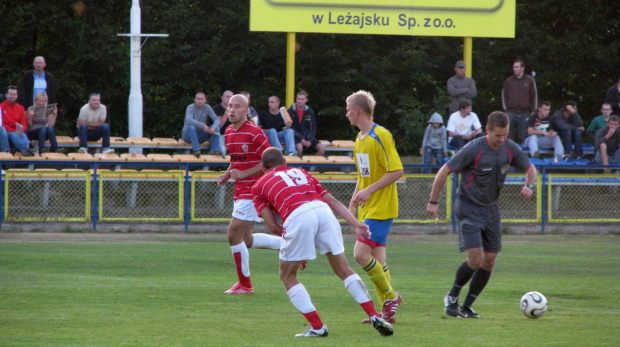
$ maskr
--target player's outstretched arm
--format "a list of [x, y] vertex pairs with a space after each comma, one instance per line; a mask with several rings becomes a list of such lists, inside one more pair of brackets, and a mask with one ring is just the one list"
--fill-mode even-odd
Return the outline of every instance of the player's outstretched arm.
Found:
[[351, 226], [355, 228], [357, 235], [363, 237], [370, 237], [370, 232], [368, 226], [358, 221], [348, 208], [343, 205], [339, 200], [336, 199], [329, 193], [323, 196], [323, 197], [332, 210], [338, 215], [347, 221]]
[[444, 164], [437, 174], [433, 183], [429, 202], [427, 205], [427, 213], [431, 216], [437, 219], [439, 215], [437, 203], [442, 189], [447, 179], [451, 172], [447, 165], [448, 164]]

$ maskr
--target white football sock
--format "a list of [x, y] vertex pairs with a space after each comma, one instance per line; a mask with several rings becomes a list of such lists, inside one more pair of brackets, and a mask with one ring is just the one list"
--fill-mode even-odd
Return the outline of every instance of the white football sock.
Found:
[[279, 236], [270, 235], [262, 233], [256, 233], [252, 235], [253, 239], [251, 248], [258, 248], [278, 250], [281, 248], [281, 242], [282, 238]]
[[365, 303], [371, 300], [371, 298], [366, 287], [361, 279], [358, 274], [354, 274], [347, 277], [344, 281], [344, 285], [345, 287], [359, 304]]
[[310, 298], [309, 294], [305, 288], [302, 283], [298, 283], [298, 284], [294, 286], [287, 291], [287, 295], [289, 296], [291, 302], [295, 307], [298, 310], [303, 314], [309, 313], [317, 310], [313, 305]]
[[246, 242], [241, 242], [241, 243], [237, 245], [231, 246], [232, 253], [240, 253], [241, 257], [241, 270], [243, 275], [247, 277], [250, 277], [249, 254], [249, 252], [245, 243]]

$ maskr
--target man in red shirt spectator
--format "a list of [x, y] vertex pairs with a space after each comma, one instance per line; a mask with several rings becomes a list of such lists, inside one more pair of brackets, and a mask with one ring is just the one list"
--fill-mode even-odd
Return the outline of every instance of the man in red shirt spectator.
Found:
[[18, 89], [13, 86], [7, 87], [6, 100], [0, 104], [0, 108], [2, 113], [2, 125], [6, 130], [9, 138], [16, 148], [20, 152], [26, 157], [35, 155], [29, 150], [29, 141], [25, 133], [27, 130], [27, 123], [25, 109], [21, 105], [16, 102], [18, 97]]

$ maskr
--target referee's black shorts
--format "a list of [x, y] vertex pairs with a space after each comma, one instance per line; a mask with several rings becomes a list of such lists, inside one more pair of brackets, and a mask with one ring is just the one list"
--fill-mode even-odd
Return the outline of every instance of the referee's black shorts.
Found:
[[498, 253], [501, 249], [501, 220], [499, 208], [499, 204], [495, 204], [490, 206], [482, 206], [463, 199], [457, 199], [456, 204], [456, 214], [459, 243], [459, 250], [463, 252], [469, 249], [482, 247], [486, 252]]

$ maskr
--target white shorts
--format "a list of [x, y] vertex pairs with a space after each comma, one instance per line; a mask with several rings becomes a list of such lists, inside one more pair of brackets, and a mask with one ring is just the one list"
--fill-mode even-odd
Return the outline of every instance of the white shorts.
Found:
[[279, 258], [283, 261], [293, 261], [310, 260], [316, 258], [316, 249], [317, 247], [322, 255], [330, 252], [335, 255], [343, 253], [344, 249], [342, 234], [340, 225], [329, 206], [325, 203], [321, 201], [313, 201], [304, 204], [293, 211], [286, 221], [283, 226], [284, 230], [281, 243], [282, 245]]
[[234, 203], [232, 217], [244, 221], [261, 222], [261, 219], [256, 211], [252, 200], [246, 199], [235, 200]]

